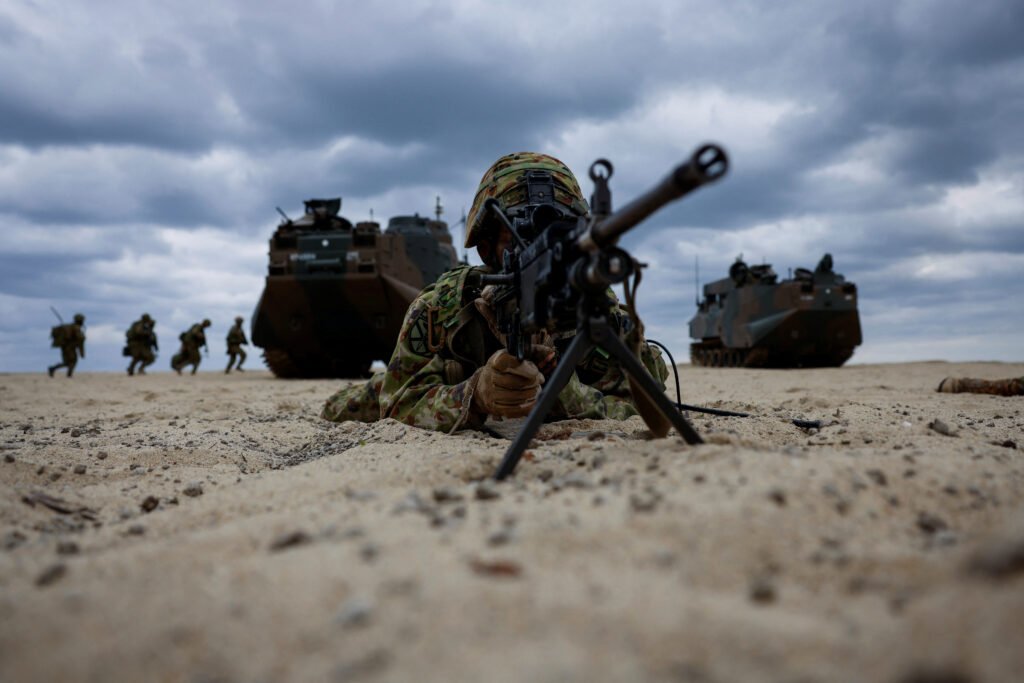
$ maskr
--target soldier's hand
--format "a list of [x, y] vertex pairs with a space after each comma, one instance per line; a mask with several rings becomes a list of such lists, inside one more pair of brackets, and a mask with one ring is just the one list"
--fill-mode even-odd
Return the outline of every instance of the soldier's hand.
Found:
[[557, 352], [553, 345], [536, 343], [531, 345], [531, 349], [528, 355], [530, 359], [537, 367], [546, 379], [552, 375], [558, 364], [558, 357]]
[[473, 301], [475, 308], [484, 320], [492, 333], [503, 345], [507, 343], [505, 336], [499, 331], [495, 313], [493, 307], [493, 300], [495, 289], [493, 286], [488, 286], [482, 291], [481, 296]]
[[521, 361], [503, 350], [494, 353], [489, 359], [485, 366], [476, 371], [471, 379], [475, 384], [472, 400], [473, 407], [479, 412], [502, 417], [521, 417], [527, 415], [534, 405], [545, 377], [533, 362], [528, 360]]

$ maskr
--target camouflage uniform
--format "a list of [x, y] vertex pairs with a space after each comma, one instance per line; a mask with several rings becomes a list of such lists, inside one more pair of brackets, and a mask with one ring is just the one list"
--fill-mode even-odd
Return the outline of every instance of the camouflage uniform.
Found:
[[[392, 417], [408, 424], [450, 433], [462, 428], [480, 428], [488, 417], [473, 410], [470, 378], [501, 345], [473, 304], [480, 295], [479, 273], [490, 272], [484, 267], [463, 266], [450, 271], [424, 290], [408, 309], [396, 348], [386, 371], [377, 373], [368, 383], [346, 387], [327, 400], [322, 413], [323, 418], [338, 422], [353, 420], [371, 422], [384, 417]], [[580, 364], [548, 416], [548, 420], [593, 418], [625, 419], [638, 413], [629, 400], [628, 381], [617, 361], [605, 358], [599, 350], [593, 350]], [[668, 372], [659, 352], [643, 344], [642, 361], [663, 388]], [[615, 320], [625, 332], [631, 326], [628, 315], [620, 307]], [[562, 352], [570, 341], [571, 337], [555, 342]], [[635, 331], [623, 333], [631, 344], [639, 333]]]
[[247, 338], [242, 328], [243, 319], [240, 317], [235, 318], [235, 325], [229, 331], [226, 338], [227, 352], [229, 359], [225, 373], [229, 373], [236, 359], [238, 359], [235, 369], [239, 371], [243, 371], [242, 365], [246, 359], [247, 355], [241, 347], [248, 344]]
[[179, 375], [184, 367], [192, 365], [191, 375], [196, 373], [201, 361], [201, 347], [206, 347], [205, 328], [210, 326], [210, 320], [205, 320], [201, 323], [195, 324], [187, 331], [180, 335], [182, 344], [178, 353], [173, 356], [171, 366]]
[[[407, 311], [396, 347], [386, 371], [376, 374], [368, 383], [345, 388], [327, 400], [321, 417], [334, 421], [373, 421], [387, 416], [412, 425], [451, 433], [464, 427], [481, 428], [489, 415], [481, 410], [473, 395], [482, 374], [473, 379], [475, 371], [492, 370], [487, 360], [504, 347], [474, 302], [483, 295], [478, 277], [489, 268], [464, 266], [444, 273], [435, 283], [423, 290]], [[584, 216], [589, 211], [573, 173], [559, 160], [544, 154], [525, 152], [503, 156], [484, 173], [466, 222], [465, 247], [476, 246], [483, 260], [493, 265], [499, 260], [504, 238], [512, 239], [487, 208], [488, 200], [496, 200], [503, 211], [531, 203], [527, 178], [542, 176], [550, 183], [551, 193], [544, 202], [565, 216]], [[624, 419], [638, 413], [629, 400], [628, 381], [617, 361], [607, 359], [601, 350], [592, 350], [580, 363], [548, 415], [548, 419], [587, 418]], [[643, 345], [642, 361], [662, 386], [668, 371], [659, 353]], [[632, 330], [631, 320], [619, 306], [613, 320], [629, 344], [642, 339], [642, 330]], [[572, 338], [571, 334], [553, 342], [557, 352], [564, 353]], [[541, 371], [553, 372], [553, 365]]]
[[154, 331], [155, 323], [148, 314], [144, 314], [141, 319], [134, 322], [126, 332], [127, 343], [126, 352], [132, 359], [127, 370], [128, 375], [134, 375], [137, 368], [138, 374], [145, 374], [145, 368], [155, 362], [154, 350], [158, 349], [157, 337]]
[[48, 367], [48, 373], [52, 378], [56, 370], [63, 367], [67, 367], [67, 376], [71, 378], [79, 356], [84, 359], [85, 355], [84, 345], [86, 338], [85, 333], [82, 327], [85, 319], [82, 314], [75, 314], [73, 323], [61, 325], [54, 329], [54, 334], [61, 334], [59, 344], [56, 335], [52, 346], [61, 348], [62, 362]]
[[975, 393], [1005, 396], [1024, 396], [1024, 377], [996, 380], [989, 380], [970, 378], [947, 377], [941, 381], [937, 391], [943, 393]]

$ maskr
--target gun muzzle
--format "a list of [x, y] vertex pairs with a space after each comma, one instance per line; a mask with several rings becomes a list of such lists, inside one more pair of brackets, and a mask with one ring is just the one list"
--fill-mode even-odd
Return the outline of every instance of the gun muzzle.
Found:
[[717, 180], [727, 173], [729, 163], [727, 154], [720, 146], [708, 143], [698, 148], [688, 161], [677, 167], [655, 187], [627, 204], [606, 219], [590, 229], [580, 240], [580, 246], [586, 249], [592, 245], [599, 248], [614, 244], [619, 237], [665, 205], [684, 196], [700, 186]]

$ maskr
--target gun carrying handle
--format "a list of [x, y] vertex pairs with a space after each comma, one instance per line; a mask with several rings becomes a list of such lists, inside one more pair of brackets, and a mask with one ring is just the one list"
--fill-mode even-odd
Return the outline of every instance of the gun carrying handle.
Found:
[[665, 205], [687, 194], [702, 185], [718, 180], [727, 172], [729, 164], [727, 153], [720, 146], [709, 143], [698, 148], [687, 162], [677, 167], [654, 188], [630, 202], [620, 210], [591, 228], [580, 240], [580, 246], [589, 250], [613, 244], [619, 237]]

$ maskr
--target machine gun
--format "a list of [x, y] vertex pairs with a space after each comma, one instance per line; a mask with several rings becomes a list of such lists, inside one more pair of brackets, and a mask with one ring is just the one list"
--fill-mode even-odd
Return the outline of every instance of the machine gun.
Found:
[[[497, 327], [510, 354], [525, 359], [535, 334], [546, 332], [557, 337], [576, 332], [495, 473], [496, 480], [509, 476], [579, 363], [591, 349], [598, 347], [619, 361], [629, 378], [630, 391], [641, 415], [655, 437], [664, 437], [672, 425], [688, 444], [702, 443], [702, 439], [651, 377], [638, 358], [620, 338], [612, 317], [613, 300], [608, 296], [608, 288], [639, 274], [640, 265], [629, 253], [616, 245], [618, 238], [665, 205], [722, 176], [728, 171], [728, 157], [722, 148], [706, 143], [657, 185], [613, 214], [609, 181], [614, 169], [609, 161], [598, 158], [588, 171], [595, 186], [589, 217], [569, 217], [553, 200], [553, 180], [543, 172], [527, 172], [527, 203], [506, 214], [494, 198], [484, 205], [510, 232], [516, 245], [505, 252], [502, 273], [482, 276], [482, 284], [496, 286], [492, 302]], [[627, 286], [627, 304], [631, 297]]]

